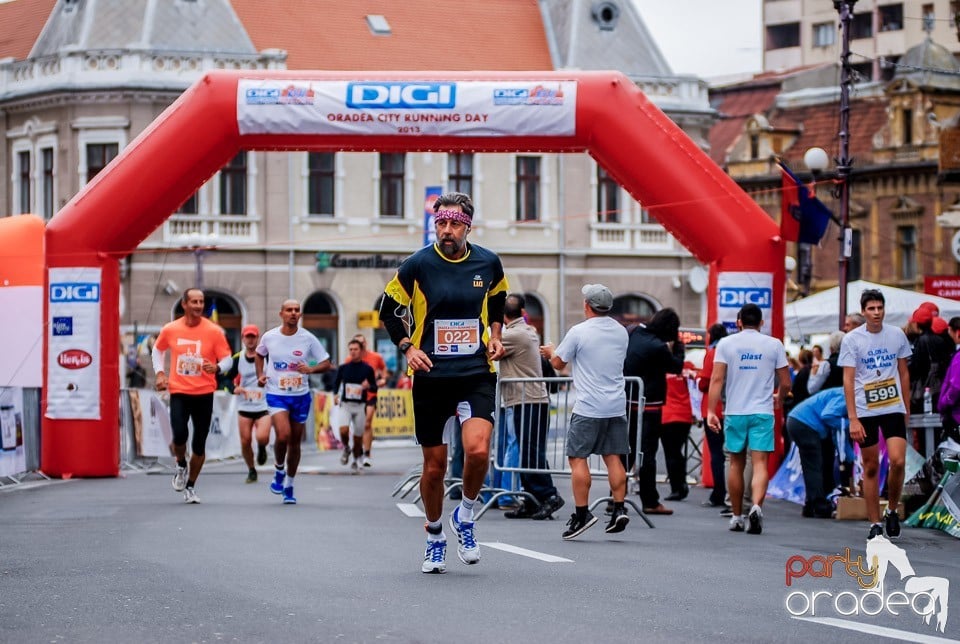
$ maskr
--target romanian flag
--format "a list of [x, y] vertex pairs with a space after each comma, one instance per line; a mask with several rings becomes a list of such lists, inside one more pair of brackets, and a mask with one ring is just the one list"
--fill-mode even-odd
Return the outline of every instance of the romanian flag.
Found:
[[216, 303], [216, 299], [213, 299], [211, 305], [209, 312], [207, 316], [210, 320], [219, 325], [219, 316], [217, 307]]
[[778, 163], [782, 172], [781, 219], [781, 236], [784, 240], [817, 245], [825, 233], [828, 225], [833, 216], [830, 210], [818, 199], [810, 188], [802, 183], [784, 164]]

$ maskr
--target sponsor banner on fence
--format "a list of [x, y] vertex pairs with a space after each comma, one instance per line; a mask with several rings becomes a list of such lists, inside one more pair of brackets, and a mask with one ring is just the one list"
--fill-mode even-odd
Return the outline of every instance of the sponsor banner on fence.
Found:
[[746, 304], [755, 304], [761, 308], [763, 319], [763, 325], [760, 331], [769, 335], [771, 331], [773, 287], [773, 274], [761, 272], [720, 272], [717, 279], [717, 321], [723, 324], [730, 332], [735, 332], [737, 315], [742, 306]]
[[332, 134], [430, 136], [574, 136], [575, 129], [577, 81], [330, 81], [241, 79], [238, 85], [238, 122], [240, 134]]
[[146, 389], [133, 389], [127, 391], [130, 401], [133, 439], [136, 457], [162, 457], [171, 456], [172, 432], [167, 405], [163, 401], [156, 392]]
[[12, 476], [26, 471], [26, 462], [24, 444], [23, 390], [19, 387], [0, 387], [0, 476]]
[[414, 435], [412, 393], [411, 389], [384, 389], [378, 391], [377, 408], [372, 422], [374, 436], [378, 438], [408, 437]]
[[954, 537], [960, 538], [960, 475], [953, 472], [947, 472], [937, 489], [927, 502], [906, 521], [908, 526], [931, 528], [941, 530]]
[[100, 350], [101, 269], [94, 267], [49, 268], [48, 313], [48, 337], [47, 418], [100, 420]]

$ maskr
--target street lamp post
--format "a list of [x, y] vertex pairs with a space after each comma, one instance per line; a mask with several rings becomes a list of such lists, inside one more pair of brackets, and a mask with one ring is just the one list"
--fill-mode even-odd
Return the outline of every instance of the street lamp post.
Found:
[[842, 37], [840, 88], [839, 153], [836, 159], [841, 228], [838, 287], [840, 304], [838, 328], [843, 329], [847, 308], [847, 292], [849, 261], [852, 254], [852, 233], [849, 223], [849, 209], [850, 193], [849, 178], [852, 162], [849, 156], [849, 121], [850, 105], [849, 96], [852, 77], [850, 62], [850, 31], [853, 18], [853, 10], [856, 0], [834, 0], [834, 5], [839, 14]]

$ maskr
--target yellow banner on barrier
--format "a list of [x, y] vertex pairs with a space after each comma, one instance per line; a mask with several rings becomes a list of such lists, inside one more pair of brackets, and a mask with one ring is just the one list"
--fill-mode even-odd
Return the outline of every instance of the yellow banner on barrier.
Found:
[[329, 393], [315, 390], [313, 398], [314, 426], [314, 435], [317, 448], [322, 451], [325, 450], [338, 449], [340, 445], [331, 426], [331, 411], [334, 407], [333, 402], [333, 395]]
[[409, 437], [414, 435], [412, 393], [411, 389], [380, 389], [378, 393], [376, 410], [372, 423], [374, 436], [378, 438]]

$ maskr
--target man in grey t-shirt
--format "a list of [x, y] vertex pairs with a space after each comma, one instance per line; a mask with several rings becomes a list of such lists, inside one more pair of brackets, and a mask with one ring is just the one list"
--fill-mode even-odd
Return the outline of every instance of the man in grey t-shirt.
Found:
[[567, 454], [571, 469], [571, 480], [576, 508], [562, 536], [566, 540], [575, 539], [599, 520], [588, 509], [591, 477], [587, 460], [592, 453], [601, 455], [608, 471], [608, 478], [614, 501], [614, 510], [606, 529], [609, 534], [622, 531], [629, 521], [625, 511], [626, 473], [619, 456], [628, 452], [628, 430], [626, 414], [626, 400], [622, 368], [628, 344], [628, 335], [623, 325], [608, 316], [613, 304], [613, 293], [601, 284], [588, 284], [582, 288], [585, 320], [571, 328], [555, 351], [551, 343], [541, 347], [541, 355], [549, 360], [554, 369], [561, 370], [571, 363], [573, 380], [577, 393], [577, 400], [573, 408], [567, 436]]

